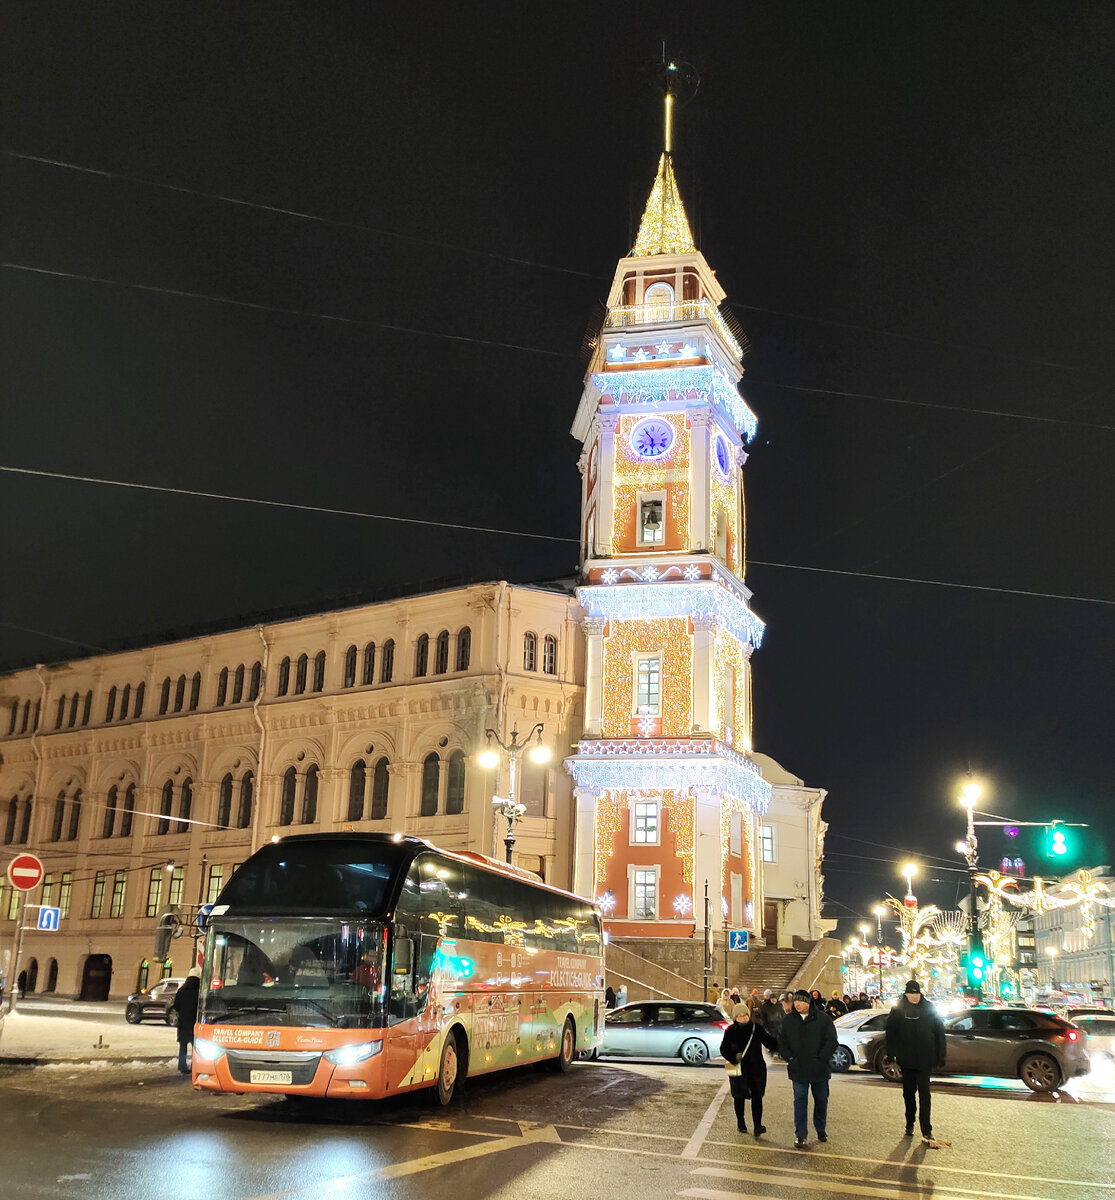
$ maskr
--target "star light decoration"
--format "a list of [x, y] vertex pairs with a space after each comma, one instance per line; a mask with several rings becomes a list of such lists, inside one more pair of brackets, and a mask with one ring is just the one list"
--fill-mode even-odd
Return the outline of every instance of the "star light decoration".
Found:
[[612, 891], [608, 890], [597, 898], [597, 903], [605, 917], [610, 914], [615, 910], [616, 904], [616, 899]]
[[[742, 361], [743, 349], [738, 340], [732, 333], [717, 305], [705, 297], [696, 300], [682, 301], [667, 305], [619, 305], [609, 308], [605, 318], [605, 327], [612, 328], [685, 321], [710, 320], [737, 361]], [[697, 347], [687, 343], [669, 358], [693, 358], [698, 356]], [[615, 361], [623, 361], [628, 347], [619, 344], [609, 349], [609, 356]], [[713, 346], [705, 341], [703, 355], [710, 362], [719, 364], [720, 358]]]
[[644, 737], [650, 736], [656, 732], [658, 721], [654, 718], [649, 716], [645, 716], [638, 721], [637, 725], [640, 732]]
[[629, 371], [618, 370], [592, 374], [592, 382], [602, 395], [608, 395], [616, 405], [658, 408], [665, 404], [714, 405], [726, 415], [740, 435], [750, 442], [757, 432], [757, 419], [722, 369], [703, 365], [691, 365], [651, 370]]
[[673, 900], [673, 909], [679, 918], [683, 918], [689, 915], [693, 908], [693, 903], [690, 897], [685, 894], [680, 894]]

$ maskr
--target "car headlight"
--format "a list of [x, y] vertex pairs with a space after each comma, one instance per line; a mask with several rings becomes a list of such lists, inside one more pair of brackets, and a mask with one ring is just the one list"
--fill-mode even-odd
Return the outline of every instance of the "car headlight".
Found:
[[215, 1061], [223, 1057], [226, 1052], [226, 1048], [208, 1039], [200, 1038], [194, 1038], [194, 1058], [210, 1061]]
[[378, 1040], [338, 1048], [324, 1053], [324, 1058], [335, 1065], [349, 1066], [366, 1060], [380, 1052], [382, 1048], [382, 1041]]

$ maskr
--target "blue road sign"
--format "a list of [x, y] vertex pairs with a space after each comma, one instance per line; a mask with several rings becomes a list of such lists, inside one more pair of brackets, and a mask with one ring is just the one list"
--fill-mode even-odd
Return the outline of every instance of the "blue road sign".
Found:
[[730, 930], [728, 935], [729, 939], [729, 950], [734, 951], [747, 951], [748, 947], [749, 931], [745, 930]]
[[213, 903], [207, 903], [199, 907], [196, 918], [196, 926], [200, 932], [205, 932], [208, 919], [214, 907]]
[[38, 918], [36, 929], [39, 931], [58, 931], [60, 923], [60, 907], [39, 907]]

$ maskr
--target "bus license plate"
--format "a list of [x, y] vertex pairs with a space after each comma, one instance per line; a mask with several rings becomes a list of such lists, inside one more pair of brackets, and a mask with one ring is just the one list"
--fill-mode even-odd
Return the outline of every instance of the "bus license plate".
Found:
[[250, 1075], [250, 1083], [262, 1085], [267, 1084], [283, 1084], [290, 1085], [292, 1081], [292, 1071], [264, 1070], [251, 1070]]

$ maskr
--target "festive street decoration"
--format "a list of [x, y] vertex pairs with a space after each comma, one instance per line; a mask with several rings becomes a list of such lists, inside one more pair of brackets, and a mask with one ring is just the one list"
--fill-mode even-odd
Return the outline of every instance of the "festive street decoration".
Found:
[[695, 365], [681, 367], [631, 371], [615, 370], [593, 374], [592, 381], [601, 394], [610, 396], [613, 403], [628, 406], [659, 408], [668, 404], [693, 406], [711, 404], [723, 412], [740, 435], [750, 442], [757, 432], [757, 418], [723, 370], [712, 366]]
[[631, 253], [632, 257], [668, 254], [694, 253], [695, 245], [678, 189], [670, 155], [664, 152], [661, 156], [657, 172]]
[[647, 620], [662, 617], [686, 617], [706, 621], [714, 621], [744, 644], [756, 649], [761, 645], [765, 624], [749, 608], [744, 600], [719, 583], [711, 580], [690, 583], [679, 580], [656, 584], [622, 583], [584, 586], [577, 589], [577, 599], [591, 617], [599, 617], [609, 620]]

